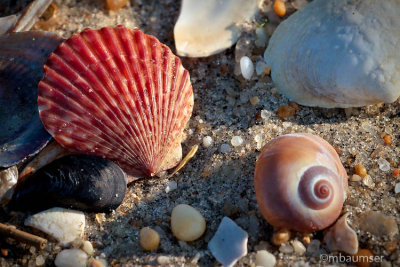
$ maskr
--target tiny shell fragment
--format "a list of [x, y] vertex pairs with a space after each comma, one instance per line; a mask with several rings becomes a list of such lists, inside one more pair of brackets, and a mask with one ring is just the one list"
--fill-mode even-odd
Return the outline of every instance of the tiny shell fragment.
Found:
[[60, 252], [56, 257], [54, 264], [58, 267], [85, 267], [88, 259], [88, 257], [86, 253], [79, 249], [74, 248], [72, 249], [66, 249]]
[[215, 258], [224, 266], [234, 266], [236, 262], [247, 254], [247, 246], [248, 234], [233, 221], [229, 217], [224, 217], [219, 226], [214, 236], [209, 243], [208, 246], [209, 249]]
[[348, 213], [344, 214], [332, 227], [328, 229], [325, 235], [327, 246], [330, 251], [341, 251], [352, 255], [357, 253], [358, 249], [358, 240], [356, 232], [348, 225], [347, 221]]
[[85, 224], [85, 217], [84, 213], [79, 211], [71, 210], [60, 208], [53, 208], [33, 215], [27, 218], [24, 223], [26, 226], [30, 226], [39, 230], [51, 236], [60, 242], [63, 246], [67, 246], [71, 242], [78, 238], [82, 237], [84, 232]]

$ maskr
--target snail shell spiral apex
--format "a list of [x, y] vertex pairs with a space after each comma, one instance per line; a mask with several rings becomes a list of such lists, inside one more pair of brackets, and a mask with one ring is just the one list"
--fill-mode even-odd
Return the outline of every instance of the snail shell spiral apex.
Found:
[[347, 174], [334, 148], [322, 138], [309, 134], [289, 134], [274, 139], [264, 146], [257, 162], [255, 172], [255, 188], [257, 201], [263, 215], [271, 225], [303, 232], [311, 232], [323, 229], [332, 224], [339, 216], [346, 196], [347, 184]]

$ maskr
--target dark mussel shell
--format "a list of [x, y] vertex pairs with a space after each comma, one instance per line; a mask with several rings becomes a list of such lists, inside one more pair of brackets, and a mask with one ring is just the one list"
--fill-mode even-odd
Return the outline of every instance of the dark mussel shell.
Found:
[[48, 56], [58, 45], [63, 40], [55, 34], [36, 31], [38, 32], [25, 32], [8, 34], [0, 37], [0, 124], [1, 128], [0, 133], [0, 167], [8, 167], [16, 164], [37, 153], [47, 144], [51, 137], [45, 130], [39, 117], [37, 101], [37, 86], [43, 75], [43, 66]]
[[118, 165], [108, 160], [98, 157], [82, 155], [71, 155], [59, 159], [39, 170], [32, 175], [18, 181], [14, 194], [9, 206], [13, 210], [26, 210], [35, 211], [47, 209], [55, 206], [75, 209], [93, 212], [105, 212], [117, 208], [122, 202], [124, 198], [126, 190], [126, 175]]

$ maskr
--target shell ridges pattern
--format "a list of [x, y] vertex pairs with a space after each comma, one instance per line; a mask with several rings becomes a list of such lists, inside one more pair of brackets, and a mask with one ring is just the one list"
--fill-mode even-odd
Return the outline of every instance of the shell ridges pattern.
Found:
[[154, 37], [147, 35], [136, 29], [132, 30], [122, 26], [114, 28], [103, 28], [99, 30], [86, 29], [81, 33], [75, 35], [59, 46], [49, 58], [45, 66], [45, 76], [39, 85], [39, 110], [41, 118], [46, 128], [58, 142], [73, 152], [104, 156], [119, 163], [125, 170], [134, 175], [151, 175], [165, 169], [165, 160], [180, 141], [182, 131], [191, 114], [193, 106], [193, 93], [188, 71], [184, 69], [179, 58], [174, 55], [168, 47], [162, 44]]

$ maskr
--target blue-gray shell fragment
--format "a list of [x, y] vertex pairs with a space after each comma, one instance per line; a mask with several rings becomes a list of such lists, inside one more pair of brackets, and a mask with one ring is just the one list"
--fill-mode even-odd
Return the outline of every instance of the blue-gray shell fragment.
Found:
[[63, 39], [54, 34], [36, 31], [38, 32], [30, 32], [12, 33], [0, 36], [0, 148], [0, 167], [6, 167], [14, 165], [37, 153], [47, 144], [51, 137], [44, 128], [38, 114], [37, 95], [37, 86], [43, 74], [43, 67], [49, 54], [54, 50]]

